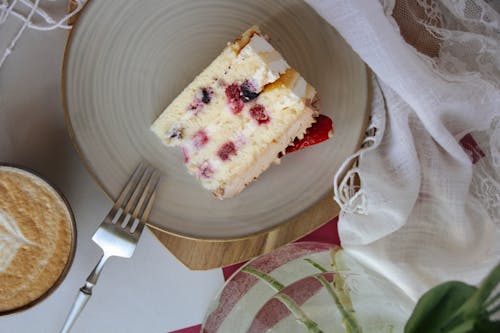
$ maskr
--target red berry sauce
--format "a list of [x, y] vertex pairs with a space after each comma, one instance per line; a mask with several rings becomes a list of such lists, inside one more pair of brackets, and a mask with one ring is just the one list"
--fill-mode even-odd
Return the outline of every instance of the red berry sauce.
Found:
[[329, 139], [330, 135], [330, 132], [333, 132], [333, 123], [331, 119], [327, 116], [323, 115], [319, 115], [316, 122], [309, 128], [307, 130], [302, 140], [295, 139], [293, 146], [288, 146], [285, 153], [288, 153], [300, 150], [306, 147], [314, 145]]

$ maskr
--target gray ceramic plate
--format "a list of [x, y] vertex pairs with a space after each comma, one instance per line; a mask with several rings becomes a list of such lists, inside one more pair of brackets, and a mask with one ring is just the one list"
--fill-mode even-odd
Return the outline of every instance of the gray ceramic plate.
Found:
[[[107, 1], [91, 0], [81, 15], [68, 41], [63, 72], [63, 95], [69, 131], [87, 167], [109, 197], [115, 197], [138, 162], [143, 158], [162, 171], [164, 175], [150, 223], [170, 232], [197, 238], [231, 239], [258, 233], [286, 222], [298, 214], [313, 209], [315, 204], [331, 192], [333, 175], [345, 158], [356, 150], [366, 122], [367, 108], [367, 74], [365, 66], [335, 30], [304, 2], [296, 0], [275, 1], [189, 0], [153, 0]], [[269, 35], [272, 43], [284, 56], [321, 93], [323, 113], [334, 119], [335, 134], [333, 139], [308, 149], [285, 156], [280, 166], [273, 166], [236, 198], [220, 201], [216, 199], [187, 174], [178, 149], [164, 147], [149, 129], [152, 122], [186, 85], [221, 52], [226, 43], [254, 24], [258, 24], [263, 32]]]

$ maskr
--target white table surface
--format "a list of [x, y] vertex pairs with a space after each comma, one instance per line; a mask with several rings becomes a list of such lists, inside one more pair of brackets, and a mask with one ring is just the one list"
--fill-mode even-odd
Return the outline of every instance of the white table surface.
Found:
[[[22, 36], [17, 46], [0, 70], [0, 161], [22, 164], [38, 171], [60, 188], [70, 202], [76, 217], [78, 236], [77, 250], [72, 267], [63, 283], [51, 296], [40, 304], [21, 313], [0, 317], [0, 333], [46, 332], [58, 332], [79, 288], [99, 258], [100, 250], [91, 240], [91, 236], [111, 206], [110, 202], [90, 177], [72, 145], [65, 126], [61, 102], [60, 83], [62, 59], [67, 35], [66, 31], [41, 32], [28, 30]], [[88, 304], [71, 332], [165, 332], [201, 323], [207, 305], [223, 282], [221, 269], [204, 272], [193, 272], [188, 270], [159, 243], [149, 230], [145, 230], [134, 255], [131, 259], [113, 258], [108, 262]], [[4, 36], [16, 31], [20, 22], [10, 18], [0, 29], [0, 48], [7, 42]]]

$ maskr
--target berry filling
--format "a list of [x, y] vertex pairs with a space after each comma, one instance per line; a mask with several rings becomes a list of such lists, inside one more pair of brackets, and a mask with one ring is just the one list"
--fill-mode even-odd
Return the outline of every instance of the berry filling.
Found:
[[260, 94], [256, 92], [256, 89], [252, 83], [247, 80], [246, 79], [240, 87], [241, 91], [241, 98], [244, 103], [248, 102], [258, 97], [259, 95]]
[[250, 81], [246, 80], [240, 85], [234, 83], [226, 87], [225, 92], [231, 111], [235, 114], [239, 114], [242, 110], [244, 106], [244, 103], [246, 103], [257, 98], [259, 95], [255, 87]]
[[205, 130], [198, 130], [193, 137], [193, 143], [194, 147], [198, 150], [204, 146], [209, 140], [208, 136]]
[[212, 88], [210, 87], [206, 87], [208, 88], [202, 88], [197, 92], [193, 101], [188, 107], [188, 110], [192, 112], [196, 115], [203, 110], [205, 104], [209, 104], [213, 96], [214, 92]]
[[204, 106], [204, 105], [200, 100], [196, 99], [195, 100], [195, 101], [189, 105], [188, 110], [193, 112], [196, 115], [198, 115], [199, 112], [201, 112]]
[[229, 106], [233, 114], [238, 114], [242, 111], [244, 104], [243, 106], [243, 102], [241, 99], [241, 90], [239, 86], [234, 83], [226, 87], [225, 92]]
[[249, 111], [251, 117], [257, 121], [259, 125], [268, 123], [271, 120], [269, 115], [266, 111], [264, 106], [260, 104], [255, 104]]
[[177, 139], [181, 140], [183, 137], [183, 128], [176, 126], [175, 126], [171, 128], [171, 129], [167, 134], [168, 138], [173, 139]]
[[214, 171], [212, 167], [208, 161], [206, 160], [198, 167], [199, 171], [200, 177], [205, 178], [211, 178], [214, 173]]
[[222, 161], [225, 161], [229, 159], [231, 155], [236, 155], [236, 149], [235, 144], [231, 141], [224, 143], [219, 149], [217, 153], [217, 154]]
[[182, 147], [182, 151], [184, 156], [184, 163], [186, 164], [188, 163], [190, 158], [189, 155], [188, 150], [184, 147]]
[[201, 101], [205, 104], [209, 104], [212, 98], [213, 94], [213, 89], [210, 87], [206, 88], [202, 88], [202, 96]]

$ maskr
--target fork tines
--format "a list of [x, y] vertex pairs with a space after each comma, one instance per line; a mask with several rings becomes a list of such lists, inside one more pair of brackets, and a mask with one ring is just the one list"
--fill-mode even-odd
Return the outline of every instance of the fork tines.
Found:
[[123, 189], [110, 212], [108, 221], [109, 223], [122, 225], [123, 228], [132, 233], [141, 232], [144, 225], [148, 218], [151, 211], [159, 182], [161, 176], [160, 172], [145, 162], [141, 162], [133, 173], [126, 185]]

